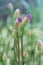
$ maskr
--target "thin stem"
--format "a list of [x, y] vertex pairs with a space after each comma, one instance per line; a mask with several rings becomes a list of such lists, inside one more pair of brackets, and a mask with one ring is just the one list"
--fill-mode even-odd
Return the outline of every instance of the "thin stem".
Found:
[[23, 26], [22, 31], [21, 41], [21, 45], [22, 57], [22, 65], [24, 65], [23, 56], [23, 36], [24, 28]]
[[24, 65], [23, 58], [23, 38], [21, 38], [21, 45], [22, 49], [21, 47], [22, 55], [22, 65]]
[[35, 59], [34, 58], [34, 54], [33, 56], [33, 65], [34, 65]]
[[20, 58], [19, 47], [19, 36], [17, 32], [17, 37], [18, 49], [18, 65], [20, 65]]
[[39, 52], [39, 65], [41, 65], [41, 54]]
[[16, 65], [17, 60], [16, 55], [16, 39], [14, 39], [14, 65]]
[[3, 53], [0, 55], [0, 59], [1, 65], [3, 65], [2, 55]]

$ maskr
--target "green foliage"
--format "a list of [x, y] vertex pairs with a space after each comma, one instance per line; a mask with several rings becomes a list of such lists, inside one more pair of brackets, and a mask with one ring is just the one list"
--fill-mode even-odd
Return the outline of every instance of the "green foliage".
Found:
[[[24, 0], [21, 0], [16, 2], [16, 0], [13, 1], [13, 0], [12, 1], [13, 5], [14, 5], [14, 9], [12, 10], [7, 9], [7, 13], [6, 11], [7, 15], [9, 11], [9, 14], [6, 20], [6, 24], [5, 25], [5, 21], [1, 20], [0, 21], [0, 65], [18, 65], [18, 58], [17, 59], [18, 55], [20, 57], [20, 63], [19, 65], [21, 65], [22, 63], [23, 60], [23, 62], [23, 65], [42, 65], [43, 63], [43, 47], [41, 51], [39, 50], [38, 51], [37, 40], [39, 39], [43, 40], [43, 2], [39, 1], [41, 0], [36, 1], [38, 0], [31, 0], [33, 1], [27, 0], [28, 1]], [[25, 26], [21, 25], [23, 26], [19, 25], [21, 26], [17, 28], [17, 39], [15, 36], [14, 38], [13, 31], [15, 28], [16, 30], [15, 25], [16, 19], [14, 17], [14, 11], [16, 8], [20, 8], [22, 18], [24, 19], [24, 17], [27, 13], [31, 13], [32, 15], [32, 19], [30, 23], [26, 25], [28, 26], [25, 27], [25, 29], [22, 28]], [[27, 33], [29, 31], [30, 33], [27, 37]], [[18, 47], [18, 42], [19, 44], [19, 50]], [[23, 46], [23, 48], [21, 45], [22, 42]], [[21, 55], [24, 53], [24, 56]], [[22, 60], [21, 61], [22, 57], [24, 59]], [[40, 47], [39, 48], [42, 46], [40, 44]], [[0, 14], [2, 12], [1, 10]], [[2, 2], [4, 3], [4, 1]], [[4, 5], [6, 4], [2, 4]], [[20, 48], [22, 47], [22, 49]], [[15, 35], [15, 32], [14, 33]], [[20, 54], [20, 56], [19, 55]]]

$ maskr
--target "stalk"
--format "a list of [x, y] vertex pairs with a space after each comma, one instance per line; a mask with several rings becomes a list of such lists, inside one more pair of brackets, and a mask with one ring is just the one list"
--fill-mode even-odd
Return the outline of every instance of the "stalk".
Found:
[[22, 58], [22, 65], [24, 65], [23, 54], [23, 36], [24, 28], [23, 26], [22, 31], [21, 42], [21, 46]]
[[20, 57], [19, 46], [19, 36], [17, 32], [17, 37], [18, 49], [18, 65], [20, 65]]
[[35, 59], [34, 58], [34, 54], [33, 56], [33, 65], [34, 65]]
[[41, 65], [41, 54], [39, 52], [39, 64], [37, 65]]
[[16, 51], [16, 39], [14, 39], [14, 65], [16, 65], [17, 60]]
[[3, 62], [2, 57], [3, 53], [0, 54], [0, 59], [1, 65], [3, 65]]

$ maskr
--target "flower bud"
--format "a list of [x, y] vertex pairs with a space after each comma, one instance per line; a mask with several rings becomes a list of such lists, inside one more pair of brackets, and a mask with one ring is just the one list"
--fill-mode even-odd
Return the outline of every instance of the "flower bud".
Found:
[[28, 52], [26, 51], [23, 52], [23, 57], [26, 58], [28, 57]]
[[22, 18], [20, 17], [18, 17], [15, 22], [15, 27], [18, 28], [19, 28], [21, 21], [22, 23]]
[[43, 46], [43, 44], [41, 40], [38, 40], [38, 45], [37, 43], [38, 47], [38, 50], [42, 50]]
[[22, 18], [20, 17], [17, 18], [17, 19], [20, 24], [22, 22]]
[[32, 19], [32, 15], [31, 14], [27, 14], [26, 16], [28, 20], [31, 20]]
[[10, 3], [9, 2], [8, 7], [11, 11], [13, 8], [13, 7], [12, 3]]
[[7, 57], [6, 53], [3, 53], [2, 59], [5, 61], [7, 58]]
[[20, 15], [20, 10], [18, 9], [16, 9], [14, 14], [14, 18], [18, 18]]
[[29, 22], [31, 21], [32, 17], [32, 15], [31, 14], [27, 14], [23, 20], [23, 24], [25, 25]]

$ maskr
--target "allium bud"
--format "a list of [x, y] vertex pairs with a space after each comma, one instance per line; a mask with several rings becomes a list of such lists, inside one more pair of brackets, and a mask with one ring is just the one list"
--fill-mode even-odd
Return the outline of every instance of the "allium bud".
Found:
[[23, 52], [23, 57], [26, 58], [28, 57], [28, 52], [26, 51]]
[[17, 20], [20, 24], [22, 22], [22, 18], [20, 17], [18, 17]]
[[20, 10], [18, 9], [16, 9], [14, 14], [14, 18], [18, 18], [20, 15]]
[[38, 40], [37, 46], [38, 44], [38, 50], [42, 50], [43, 46], [43, 44], [41, 40]]
[[5, 60], [7, 59], [7, 54], [5, 53], [3, 53], [2, 59]]
[[9, 3], [8, 6], [8, 8], [12, 10], [13, 8], [13, 7], [12, 3]]
[[21, 22], [22, 22], [22, 18], [20, 17], [18, 17], [15, 22], [15, 27], [18, 28], [19, 27]]
[[23, 22], [26, 26], [27, 23], [31, 21], [32, 17], [32, 15], [31, 14], [27, 14], [23, 20]]
[[27, 19], [31, 20], [32, 19], [32, 15], [30, 14], [28, 14], [26, 15]]

